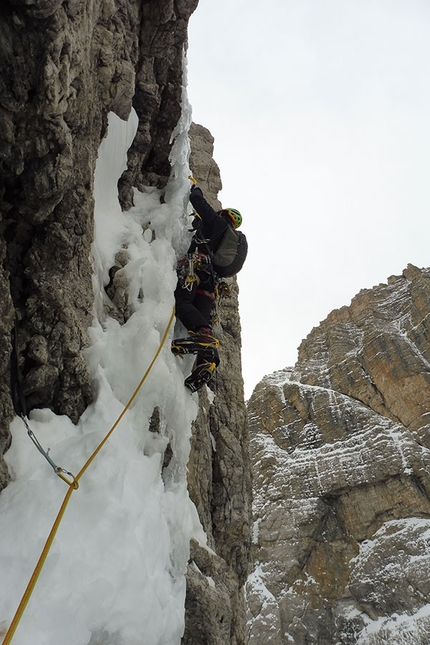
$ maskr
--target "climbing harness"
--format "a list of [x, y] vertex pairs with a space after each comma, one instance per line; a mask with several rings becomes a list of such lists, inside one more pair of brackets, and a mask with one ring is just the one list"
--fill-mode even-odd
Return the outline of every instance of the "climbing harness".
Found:
[[[231, 296], [231, 289], [228, 283], [214, 272], [210, 257], [204, 253], [196, 252], [187, 254], [181, 256], [178, 261], [177, 266], [178, 281], [182, 288], [191, 292], [196, 284], [198, 294], [203, 295], [213, 301], [214, 305], [211, 314], [211, 321], [213, 325], [219, 323], [219, 302], [222, 298]], [[200, 287], [201, 279], [196, 272], [205, 273], [213, 287], [211, 290]]]
[[[69, 485], [68, 489], [40, 556], [29, 582], [18, 607], [3, 641], [1, 645], [9, 645], [21, 619], [42, 570], [64, 514], [72, 494], [78, 487], [80, 479], [86, 471], [119, 424], [132, 404], [153, 367], [164, 345], [175, 316], [175, 309], [174, 307], [170, 318], [158, 348], [151, 362], [125, 407], [104, 438], [95, 449], [77, 475], [69, 482], [66, 477], [62, 477]], [[47, 455], [49, 456], [47, 452], [43, 451]]]

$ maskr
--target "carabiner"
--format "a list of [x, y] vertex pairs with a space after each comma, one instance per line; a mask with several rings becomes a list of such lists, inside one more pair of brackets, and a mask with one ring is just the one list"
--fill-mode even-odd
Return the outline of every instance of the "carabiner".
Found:
[[[68, 471], [67, 471], [61, 467], [56, 467], [55, 472], [60, 479], [61, 479], [70, 486], [72, 486], [76, 491], [79, 487], [79, 484], [73, 474]], [[69, 475], [70, 479], [67, 477]]]

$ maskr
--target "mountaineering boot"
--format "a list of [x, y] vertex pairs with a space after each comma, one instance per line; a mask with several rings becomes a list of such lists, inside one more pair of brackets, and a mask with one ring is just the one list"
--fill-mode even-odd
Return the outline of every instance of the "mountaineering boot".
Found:
[[207, 361], [206, 362], [200, 363], [193, 371], [190, 376], [185, 379], [184, 383], [187, 388], [191, 390], [191, 392], [195, 392], [201, 388], [204, 385], [210, 381], [216, 368], [216, 363]]
[[196, 332], [189, 331], [189, 338], [183, 338], [172, 340], [171, 349], [174, 355], [194, 354], [197, 353], [205, 358], [210, 358], [203, 355], [205, 350], [210, 348], [215, 349], [219, 347], [219, 340], [213, 336], [211, 330], [207, 328], [202, 328]]
[[198, 330], [199, 331], [193, 332], [195, 331], [189, 331], [189, 335], [195, 340], [195, 342], [201, 343], [205, 345], [212, 345], [214, 342], [217, 348], [219, 344], [219, 340], [214, 337], [211, 329], [203, 327]]

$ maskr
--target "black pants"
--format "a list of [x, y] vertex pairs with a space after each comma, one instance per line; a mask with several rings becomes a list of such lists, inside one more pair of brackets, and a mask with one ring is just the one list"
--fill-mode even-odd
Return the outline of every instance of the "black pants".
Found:
[[[211, 328], [212, 324], [211, 315], [215, 301], [209, 296], [201, 292], [203, 289], [212, 295], [215, 288], [213, 277], [205, 272], [196, 272], [200, 282], [191, 283], [191, 289], [184, 289], [182, 280], [178, 280], [178, 284], [175, 291], [176, 313], [177, 318], [181, 321], [188, 330], [196, 332], [202, 327]], [[196, 367], [204, 363], [215, 363], [217, 367], [220, 361], [218, 352], [216, 348], [202, 348], [202, 350], [197, 352], [196, 361]]]
[[202, 327], [211, 328], [211, 314], [213, 307], [213, 300], [206, 295], [198, 292], [201, 288], [201, 285], [197, 286], [197, 282], [192, 283], [191, 290], [186, 289], [185, 290], [179, 282], [175, 291], [176, 311], [176, 315], [188, 330], [195, 331]]

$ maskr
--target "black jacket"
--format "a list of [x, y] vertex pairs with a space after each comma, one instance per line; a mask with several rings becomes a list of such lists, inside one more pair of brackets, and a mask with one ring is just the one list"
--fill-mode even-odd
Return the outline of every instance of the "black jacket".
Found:
[[[229, 219], [216, 212], [209, 204], [204, 197], [200, 188], [196, 187], [190, 192], [190, 201], [196, 212], [201, 217], [196, 221], [197, 226], [201, 223], [200, 227], [197, 229], [197, 233], [190, 247], [189, 252], [193, 252], [197, 249], [203, 253], [207, 253], [209, 248], [211, 252], [215, 253], [229, 224]], [[206, 242], [199, 243], [199, 240], [206, 240]]]

